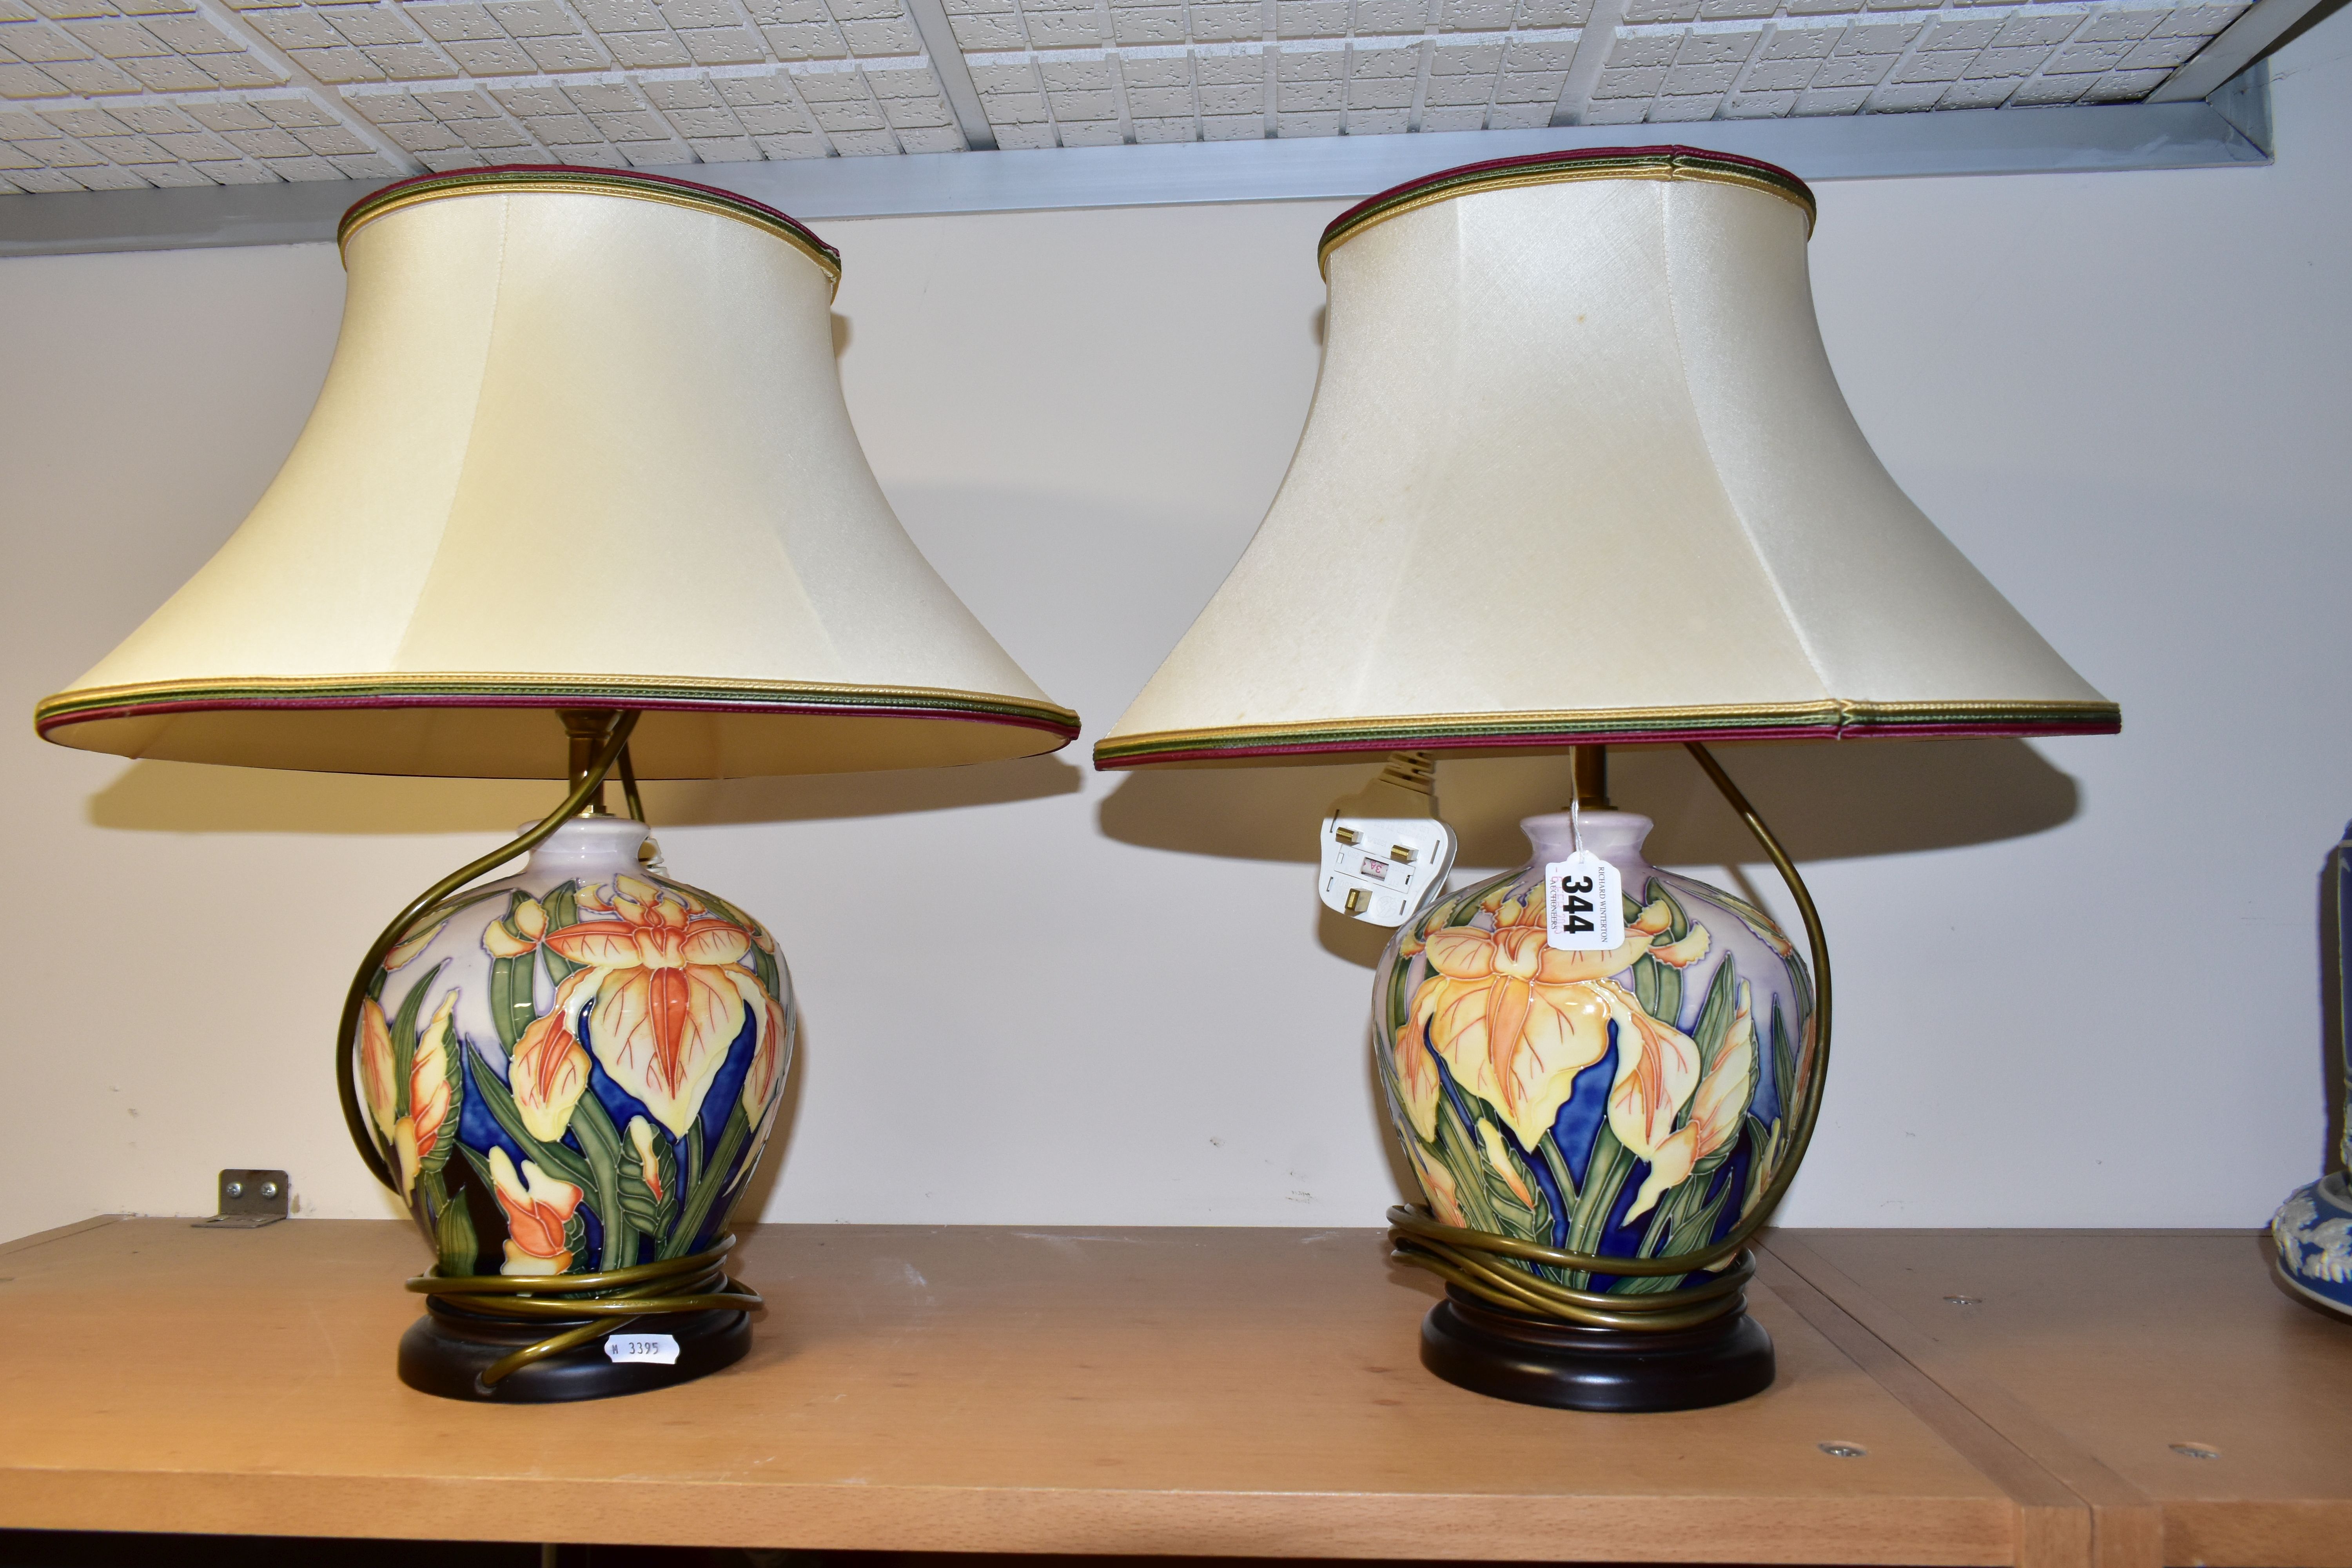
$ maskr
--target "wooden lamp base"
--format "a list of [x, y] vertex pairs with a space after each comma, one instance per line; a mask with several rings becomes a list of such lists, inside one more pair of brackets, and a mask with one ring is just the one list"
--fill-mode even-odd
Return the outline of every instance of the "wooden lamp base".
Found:
[[1769, 1335], [1740, 1308], [1696, 1328], [1663, 1332], [1587, 1327], [1506, 1311], [1449, 1285], [1447, 1295], [1423, 1321], [1421, 1354], [1424, 1366], [1443, 1379], [1482, 1394], [1525, 1403], [1594, 1412], [1630, 1413], [1693, 1409], [1730, 1403], [1764, 1391], [1775, 1378], [1775, 1356]]
[[526, 1364], [492, 1386], [480, 1381], [494, 1363], [565, 1327], [563, 1323], [493, 1319], [436, 1302], [401, 1337], [397, 1372], [403, 1384], [428, 1394], [460, 1400], [509, 1403], [548, 1403], [579, 1401], [637, 1393], [696, 1380], [740, 1361], [751, 1348], [751, 1333], [746, 1311], [722, 1309], [668, 1314], [646, 1321], [646, 1329], [675, 1337], [678, 1352], [676, 1363], [613, 1362], [606, 1353], [603, 1333], [565, 1352]]

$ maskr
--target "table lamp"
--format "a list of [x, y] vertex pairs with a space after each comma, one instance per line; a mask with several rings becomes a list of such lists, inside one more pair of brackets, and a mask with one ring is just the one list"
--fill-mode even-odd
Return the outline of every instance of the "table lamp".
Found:
[[[209, 563], [100, 665], [36, 710], [48, 741], [136, 757], [342, 773], [571, 780], [547, 818], [411, 901], [370, 949], [351, 987], [334, 1048], [345, 1113], [362, 1160], [412, 1210], [437, 1259], [411, 1287], [430, 1307], [399, 1348], [403, 1380], [450, 1397], [538, 1402], [625, 1393], [702, 1376], [745, 1353], [757, 1295], [727, 1278], [728, 1219], [775, 1120], [796, 1028], [790, 978], [767, 931], [738, 905], [673, 879], [648, 841], [635, 782], [958, 764], [1039, 754], [1068, 742], [1078, 719], [1045, 698], [934, 573], [896, 521], [856, 441], [838, 382], [829, 313], [839, 256], [788, 216], [726, 193], [638, 174], [516, 166], [422, 178], [386, 187], [352, 207], [339, 230], [349, 285], [339, 342], [318, 402], [291, 455], [252, 513]], [[604, 778], [619, 769], [630, 816], [604, 811]], [[519, 873], [470, 885], [525, 851]]]
[[[1399, 929], [1376, 971], [1371, 1045], [1396, 1132], [1428, 1202], [1390, 1212], [1396, 1254], [1446, 1281], [1421, 1335], [1423, 1363], [1447, 1380], [1497, 1396], [1592, 1410], [1671, 1410], [1743, 1398], [1772, 1381], [1770, 1340], [1743, 1310], [1749, 1242], [1787, 1191], [1817, 1118], [1829, 1044], [1831, 978], [1819, 921], [1795, 868], [1706, 749], [1712, 742], [2111, 732], [2120, 719], [1904, 496], [1874, 458], [1839, 393], [1815, 323], [1804, 256], [1815, 206], [1802, 183], [1773, 166], [1679, 146], [1503, 159], [1391, 189], [1339, 216], [1320, 241], [1329, 298], [1322, 370], [1302, 439], [1271, 510], [1232, 574], [1094, 754], [1100, 769], [1389, 759], [1378, 779], [1324, 821], [1320, 891], [1333, 910]], [[1808, 929], [1803, 952], [1752, 902], [1645, 863], [1647, 818], [1610, 808], [1606, 746], [1685, 742], [1786, 879]], [[1454, 840], [1435, 815], [1435, 757], [1570, 749], [1569, 810], [1527, 819], [1530, 864], [1455, 891], [1446, 887]]]

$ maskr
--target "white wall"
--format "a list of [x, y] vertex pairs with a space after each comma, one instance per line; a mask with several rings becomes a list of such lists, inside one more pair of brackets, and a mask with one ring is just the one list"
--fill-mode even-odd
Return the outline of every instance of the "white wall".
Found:
[[[1728, 760], [1807, 860], [1838, 956], [1838, 1060], [1816, 1151], [1784, 1216], [1795, 1224], [2255, 1225], [2324, 1155], [2315, 873], [2352, 805], [2346, 622], [2352, 227], [2352, 16], [2337, 16], [2280, 61], [2280, 163], [2269, 170], [1826, 184], [1811, 259], [1831, 357], [1876, 449], [1929, 513], [2127, 717], [2116, 739], [1742, 750]], [[111, 760], [37, 743], [21, 716], [110, 647], [236, 525], [291, 443], [325, 367], [341, 300], [333, 250], [312, 247], [0, 263], [0, 497], [5, 497], [5, 779], [16, 870], [0, 984], [0, 1236], [111, 1210], [204, 1213], [219, 1165], [285, 1164], [307, 1213], [383, 1215], [334, 1110], [328, 1035], [351, 961], [396, 902], [544, 805], [543, 787], [281, 775]], [[1363, 928], [1320, 919], [1306, 867], [1315, 816], [1361, 769], [1105, 778], [1079, 746], [1055, 759], [965, 772], [652, 789], [672, 865], [759, 910], [786, 945], [809, 1020], [795, 1118], [766, 1210], [777, 1219], [1374, 1225], [1396, 1191], [1360, 1035], [1371, 951]], [[1033, 675], [1101, 732], [1243, 547], [1287, 461], [1317, 368], [1315, 237], [1335, 204], [844, 222], [824, 226], [846, 255], [845, 384], [868, 453], [919, 543]], [[1700, 867], [1741, 855], [1736, 831], [1677, 752], [1622, 757], [1618, 799], [1660, 816], [1659, 858]], [[1556, 803], [1557, 763], [1446, 763], [1440, 790], [1482, 864], [1515, 856], [1515, 815]], [[979, 868], [984, 914], [926, 896], [944, 865]]]

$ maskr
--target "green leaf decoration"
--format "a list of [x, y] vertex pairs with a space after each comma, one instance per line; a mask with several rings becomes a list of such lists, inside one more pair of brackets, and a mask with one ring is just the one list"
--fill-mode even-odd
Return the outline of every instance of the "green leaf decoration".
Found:
[[478, 1252], [478, 1242], [467, 1206], [461, 1196], [445, 1202], [436, 1219], [436, 1255], [444, 1275], [470, 1275], [475, 1268]]
[[490, 964], [488, 987], [490, 1012], [496, 1034], [506, 1049], [511, 1053], [526, 1029], [536, 1020], [532, 986], [532, 955], [526, 954], [517, 958], [494, 958]]
[[[561, 930], [579, 922], [577, 880], [566, 880], [540, 900], [546, 912], [549, 931]], [[558, 984], [582, 966], [568, 960], [551, 949], [541, 948], [541, 952], [551, 981]]]
[[1706, 1184], [1694, 1180], [1685, 1185], [1693, 1195], [1690, 1209], [1676, 1226], [1675, 1234], [1660, 1256], [1674, 1257], [1697, 1251], [1707, 1244], [1732, 1194], [1731, 1184], [1727, 1184], [1713, 1198], [1701, 1203], [1696, 1198]]
[[1378, 1038], [1374, 1043], [1376, 1058], [1384, 1062], [1391, 1060], [1391, 1053], [1398, 1033], [1410, 1023], [1412, 976], [1421, 961], [1400, 958], [1390, 966], [1387, 977], [1386, 1015]]
[[1753, 1152], [1747, 1184], [1750, 1191], [1759, 1191], [1768, 1184], [1775, 1170], [1778, 1163], [1780, 1130], [1784, 1123], [1777, 1120], [1769, 1129], [1752, 1110], [1745, 1117], [1748, 1134]]
[[1464, 1124], [1451, 1095], [1441, 1096], [1438, 1126], [1438, 1147], [1440, 1162], [1455, 1179], [1457, 1198], [1472, 1228], [1500, 1232], [1501, 1226], [1488, 1200], [1483, 1157], [1475, 1147], [1475, 1138]]
[[1667, 966], [1645, 953], [1634, 961], [1632, 970], [1635, 1000], [1642, 1010], [1652, 1017], [1672, 1022], [1672, 1017], [1662, 1010], [1661, 976], [1667, 973]]
[[566, 1223], [563, 1247], [572, 1256], [572, 1262], [564, 1272], [587, 1272], [583, 1266], [586, 1262], [587, 1235], [583, 1212], [576, 1208]]
[[584, 1093], [575, 1109], [571, 1129], [580, 1143], [592, 1180], [587, 1185], [593, 1195], [595, 1211], [604, 1224], [600, 1268], [629, 1267], [636, 1261], [635, 1232], [622, 1210], [620, 1171], [623, 1155], [621, 1138], [604, 1107], [592, 1091]]
[[[460, 1053], [468, 1080], [501, 1129], [541, 1169], [586, 1191], [593, 1191], [592, 1173], [583, 1158], [562, 1144], [547, 1144], [533, 1137], [523, 1124], [508, 1086], [488, 1068], [476, 1052]], [[476, 1164], [486, 1184], [489, 1182], [487, 1165]], [[591, 1090], [581, 1097], [583, 1105], [594, 1097]]]
[[419, 1031], [416, 1019], [429, 989], [446, 964], [446, 961], [419, 977], [407, 993], [394, 1017], [390, 1021], [389, 1035], [393, 1054], [395, 1082], [394, 1119], [410, 1114], [410, 1086]]
[[1580, 1189], [1551, 1131], [1548, 1130], [1538, 1142], [1538, 1152], [1551, 1172], [1563, 1201], [1571, 1212], [1578, 1206]]
[[686, 1256], [727, 1184], [730, 1169], [742, 1150], [751, 1133], [750, 1121], [739, 1100], [731, 1109], [713, 1156], [706, 1163], [701, 1156], [701, 1124], [698, 1118], [689, 1131], [687, 1194], [675, 1229], [661, 1246], [657, 1256], [664, 1258]]
[[1737, 1009], [1738, 986], [1735, 959], [1726, 951], [1712, 977], [1691, 1036], [1699, 1049], [1702, 1074], [1710, 1069], [1721, 1052]]
[[[1567, 1251], [1594, 1253], [1636, 1160], [1604, 1121], [1597, 1134], [1582, 1194], [1570, 1226]], [[1589, 1285], [1589, 1276], [1578, 1270], [1569, 1280], [1572, 1288], [1582, 1289]]]
[[[1501, 1233], [1517, 1238], [1549, 1245], [1552, 1232], [1551, 1216], [1539, 1183], [1507, 1137], [1498, 1137], [1498, 1144], [1511, 1171], [1534, 1202], [1530, 1205], [1513, 1191], [1507, 1178], [1484, 1155], [1486, 1146], [1483, 1132], [1479, 1136], [1478, 1173], [1489, 1206], [1500, 1223]], [[1495, 1124], [1482, 1118], [1481, 1128]]]
[[1637, 1258], [1647, 1258], [1653, 1257], [1665, 1239], [1690, 1184], [1687, 1180], [1668, 1192], [1651, 1212], [1650, 1220], [1635, 1253]]
[[655, 1177], [661, 1195], [657, 1196], [634, 1143], [624, 1140], [621, 1168], [620, 1202], [632, 1225], [641, 1233], [654, 1238], [657, 1246], [669, 1238], [677, 1223], [679, 1204], [677, 1165], [672, 1142], [666, 1133], [657, 1131], [654, 1135]]
[[1679, 941], [1687, 935], [1691, 921], [1686, 910], [1669, 886], [1660, 878], [1654, 876], [1645, 883], [1644, 903], [1659, 901], [1662, 898], [1668, 905], [1670, 923], [1665, 934], [1670, 941]]

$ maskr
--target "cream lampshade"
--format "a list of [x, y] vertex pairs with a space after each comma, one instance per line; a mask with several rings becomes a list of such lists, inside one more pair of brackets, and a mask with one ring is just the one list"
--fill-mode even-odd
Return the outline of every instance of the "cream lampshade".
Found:
[[[1746, 1396], [1772, 1381], [1771, 1343], [1741, 1309], [1748, 1241], [1787, 1192], [1818, 1114], [1831, 1019], [1827, 950], [1802, 879], [1702, 741], [2109, 732], [2120, 718], [1905, 496], [1874, 456], [1840, 394], [1816, 326], [1805, 259], [1815, 205], [1801, 181], [1767, 164], [1685, 148], [1655, 146], [1504, 161], [1456, 170], [1384, 193], [1337, 218], [1320, 247], [1330, 289], [1322, 373], [1295, 458], [1263, 524], [1223, 585], [1094, 753], [1100, 769], [1391, 758], [1381, 778], [1323, 823], [1322, 896], [1335, 910], [1400, 928], [1377, 973], [1371, 1046], [1399, 1138], [1428, 1203], [1391, 1212], [1398, 1256], [1444, 1277], [1448, 1295], [1423, 1324], [1423, 1363], [1444, 1378], [1509, 1399], [1608, 1411], [1682, 1408]], [[1786, 877], [1808, 927], [1803, 952], [1748, 900], [1648, 865], [1640, 847], [1651, 823], [1607, 802], [1606, 743], [1685, 742]], [[1570, 809], [1528, 819], [1530, 864], [1464, 889], [1447, 887], [1454, 840], [1434, 814], [1435, 756], [1571, 748]]]
[[[728, 1221], [776, 1120], [797, 1026], [793, 988], [772, 937], [741, 907], [671, 878], [640, 821], [635, 781], [958, 764], [1032, 755], [1066, 744], [1078, 719], [1043, 695], [933, 572], [894, 518], [856, 441], [837, 381], [829, 310], [839, 256], [788, 216], [725, 193], [631, 173], [516, 167], [427, 177], [380, 190], [348, 212], [340, 235], [350, 281], [341, 338], [316, 408], [276, 481], [223, 549], [120, 647], [36, 713], [47, 739], [133, 756], [289, 769], [571, 780], [547, 819], [411, 900], [372, 946], [349, 990], [335, 1047], [345, 1117], [362, 1160], [411, 1209], [437, 1262], [410, 1285], [431, 1307], [400, 1343], [400, 1377], [448, 1397], [530, 1402], [602, 1397], [701, 1377], [745, 1353], [756, 1296], [727, 1276]], [[617, 767], [632, 814], [604, 812], [603, 781]], [[528, 850], [519, 872], [476, 882]]]
[[1333, 222], [1321, 243], [1329, 291], [1323, 366], [1303, 438], [1265, 521], [1226, 582], [1094, 753], [1098, 766], [1619, 742], [2113, 731], [2119, 719], [1897, 488], [1873, 454], [1841, 396], [1816, 327], [1804, 254], [1814, 206], [1803, 184], [1769, 165], [1684, 149], [1659, 148], [1509, 161], [1446, 173], [1377, 196]]
[[398, 184], [357, 205], [341, 229], [349, 284], [341, 337], [316, 408], [278, 477], [223, 549], [121, 646], [36, 714], [40, 732], [59, 743], [137, 756], [305, 770], [492, 777], [562, 777], [566, 755], [512, 709], [627, 709], [643, 714], [630, 747], [645, 777], [701, 778], [965, 763], [1053, 751], [1076, 735], [1076, 716], [1048, 700], [934, 573], [898, 523], [861, 451], [838, 385], [828, 305], [840, 273], [837, 255], [793, 219], [730, 195], [641, 175], [567, 169], [472, 171]]

